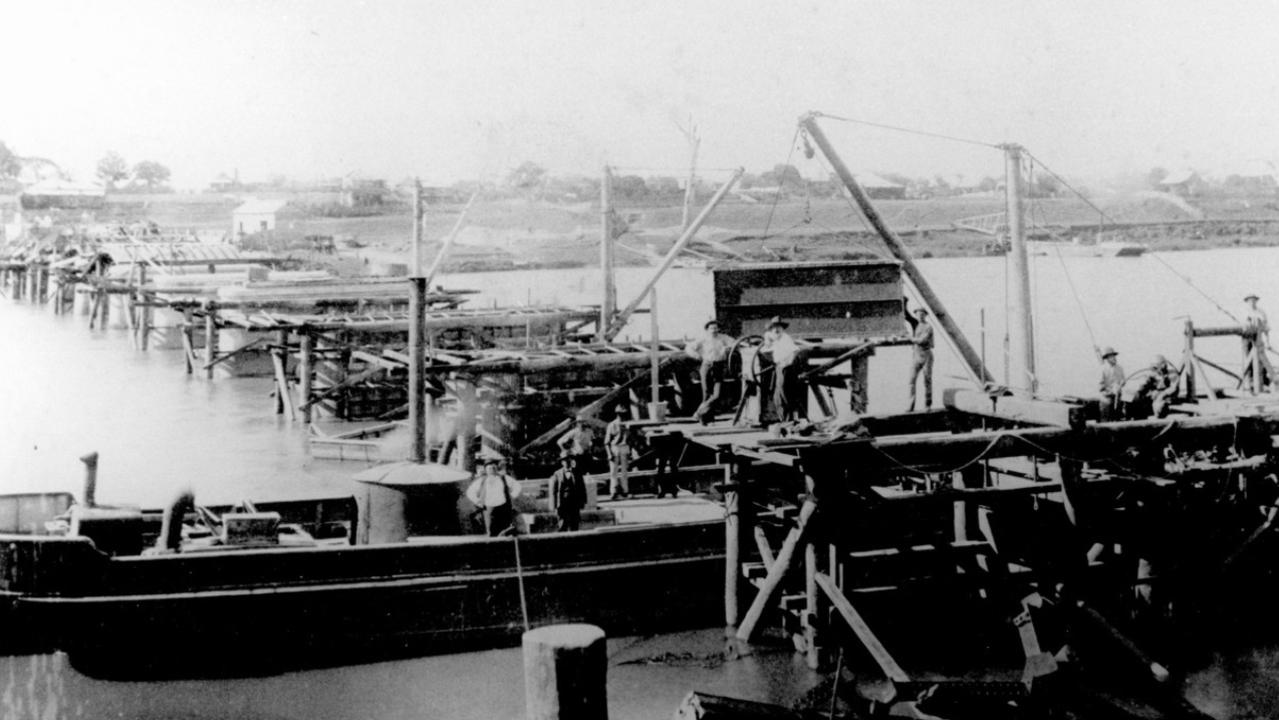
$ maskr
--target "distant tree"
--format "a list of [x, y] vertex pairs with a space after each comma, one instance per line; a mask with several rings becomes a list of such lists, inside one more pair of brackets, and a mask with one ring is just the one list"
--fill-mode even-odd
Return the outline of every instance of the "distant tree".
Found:
[[804, 184], [804, 179], [798, 170], [794, 166], [787, 164], [775, 164], [772, 170], [772, 174], [776, 180], [778, 186], [794, 188], [802, 188]]
[[1154, 167], [1148, 172], [1146, 177], [1148, 186], [1152, 188], [1157, 188], [1163, 180], [1167, 178], [1169, 172], [1167, 169], [1160, 167]]
[[533, 161], [526, 161], [511, 171], [507, 177], [507, 183], [510, 187], [523, 190], [531, 190], [541, 186], [547, 170]]
[[1050, 175], [1041, 175], [1036, 177], [1035, 188], [1036, 194], [1042, 197], [1053, 197], [1063, 190], [1063, 185], [1057, 178]]
[[7, 179], [15, 178], [22, 171], [22, 165], [21, 161], [15, 153], [9, 149], [7, 145], [2, 141], [0, 141], [0, 178]]
[[666, 198], [672, 198], [682, 196], [682, 190], [680, 182], [677, 178], [669, 176], [657, 176], [648, 178], [646, 182], [649, 192], [654, 195]]
[[635, 175], [627, 175], [619, 177], [613, 179], [613, 189], [618, 198], [632, 201], [645, 199], [648, 195], [648, 190], [647, 185], [642, 177]]
[[146, 160], [136, 164], [133, 169], [133, 176], [136, 181], [145, 185], [147, 189], [155, 189], [165, 184], [170, 177], [170, 169], [156, 161]]
[[998, 187], [998, 182], [994, 177], [986, 176], [978, 183], [977, 188], [979, 191], [986, 192], [990, 192], [995, 191]]
[[108, 151], [104, 157], [97, 164], [96, 176], [105, 184], [108, 189], [114, 188], [116, 183], [129, 178], [129, 170], [125, 159], [114, 151]]

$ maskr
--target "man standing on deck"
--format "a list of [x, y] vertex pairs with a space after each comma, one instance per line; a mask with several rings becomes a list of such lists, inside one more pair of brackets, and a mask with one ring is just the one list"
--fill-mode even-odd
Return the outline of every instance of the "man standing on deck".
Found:
[[689, 343], [685, 350], [687, 355], [701, 361], [699, 375], [704, 399], [695, 412], [696, 419], [702, 424], [706, 424], [708, 416], [713, 416], [716, 402], [719, 400], [725, 374], [729, 354], [735, 341], [732, 337], [720, 333], [717, 321], [713, 319], [704, 324], [704, 336]]
[[1256, 354], [1256, 365], [1260, 367], [1259, 387], [1264, 391], [1274, 376], [1273, 371], [1267, 356], [1268, 338], [1268, 319], [1266, 313], [1257, 305], [1259, 298], [1255, 293], [1249, 293], [1244, 299], [1248, 306], [1244, 319], [1243, 353], [1244, 361], [1242, 376], [1245, 388], [1250, 389], [1254, 364], [1252, 355]]
[[497, 536], [511, 528], [514, 517], [513, 500], [521, 493], [521, 486], [512, 478], [499, 471], [500, 461], [493, 457], [484, 462], [482, 473], [469, 487], [466, 494], [469, 500], [483, 511], [486, 530], [489, 536]]
[[587, 501], [584, 483], [573, 467], [574, 461], [572, 455], [566, 452], [561, 455], [561, 467], [549, 478], [548, 493], [551, 509], [557, 513], [559, 531], [572, 531], [580, 529], [581, 511]]
[[769, 322], [764, 336], [765, 340], [761, 350], [771, 352], [774, 367], [773, 390], [773, 404], [779, 422], [785, 422], [805, 414], [801, 404], [805, 398], [797, 379], [798, 370], [796, 362], [799, 350], [798, 346], [786, 331], [789, 325], [778, 316], [774, 316]]
[[1122, 389], [1127, 376], [1117, 362], [1117, 352], [1111, 347], [1107, 347], [1102, 350], [1101, 355], [1103, 364], [1099, 386], [1101, 398], [1101, 421], [1108, 421], [1120, 420], [1123, 416], [1121, 411]]
[[909, 402], [908, 411], [914, 411], [916, 402], [916, 392], [918, 380], [922, 373], [924, 386], [923, 399], [923, 410], [931, 409], [934, 332], [931, 324], [927, 321], [928, 311], [924, 308], [920, 308], [915, 311], [916, 317], [913, 326], [912, 340], [913, 354], [912, 370], [909, 383]]
[[606, 428], [604, 441], [608, 454], [610, 482], [610, 494], [613, 499], [629, 497], [629, 487], [628, 476], [631, 453], [630, 440], [630, 428], [625, 424], [629, 418], [629, 413], [624, 406], [618, 406], [613, 417]]

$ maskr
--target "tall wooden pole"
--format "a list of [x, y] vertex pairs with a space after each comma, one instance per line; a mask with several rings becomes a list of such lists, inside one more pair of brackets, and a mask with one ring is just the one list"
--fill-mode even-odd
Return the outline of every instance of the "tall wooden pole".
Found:
[[1037, 383], [1034, 353], [1034, 334], [1030, 292], [1029, 269], [1023, 220], [1023, 184], [1021, 172], [1022, 147], [1015, 144], [1005, 144], [1006, 174], [1007, 215], [1010, 235], [1010, 250], [1011, 272], [1013, 279], [1013, 293], [1010, 299], [1011, 315], [1007, 321], [1011, 329], [1012, 363], [1011, 381], [1014, 394], [1025, 397], [1033, 397], [1037, 389]]
[[721, 202], [737, 181], [745, 172], [743, 168], [738, 168], [720, 188], [689, 226], [684, 231], [664, 257], [653, 275], [630, 303], [618, 313], [604, 334], [604, 340], [610, 340], [623, 329], [629, 318], [646, 298], [649, 292], [672, 265], [716, 206]]
[[650, 291], [650, 359], [651, 393], [649, 419], [661, 421], [665, 419], [665, 413], [661, 405], [660, 388], [660, 335], [657, 302], [658, 293], [655, 285]]
[[902, 263], [902, 268], [921, 301], [925, 305], [956, 349], [973, 379], [982, 385], [993, 380], [976, 352], [952, 318], [921, 272], [900, 240], [887, 226], [864, 191], [856, 182], [851, 172], [838, 155], [816, 121], [817, 115], [811, 113], [800, 118], [800, 125], [825, 156], [866, 219], [881, 237], [892, 255]]
[[426, 279], [423, 274], [422, 261], [422, 189], [420, 180], [414, 180], [413, 224], [413, 271], [411, 279], [409, 342], [410, 355], [409, 372], [409, 414], [411, 433], [409, 460], [415, 463], [425, 463], [427, 456], [426, 448], [425, 365], [425, 339]]
[[598, 340], [603, 341], [608, 340], [606, 333], [614, 318], [616, 307], [616, 300], [613, 217], [612, 198], [612, 175], [610, 167], [604, 166], [601, 180], [601, 242], [600, 259], [603, 282], [603, 292], [598, 329]]
[[690, 127], [686, 134], [689, 139], [691, 147], [691, 156], [689, 174], [687, 180], [684, 198], [681, 225], [681, 229], [687, 229], [691, 220], [692, 207], [696, 199], [696, 190], [695, 185], [697, 158], [700, 144], [700, 138], [697, 134], [697, 127], [690, 123]]

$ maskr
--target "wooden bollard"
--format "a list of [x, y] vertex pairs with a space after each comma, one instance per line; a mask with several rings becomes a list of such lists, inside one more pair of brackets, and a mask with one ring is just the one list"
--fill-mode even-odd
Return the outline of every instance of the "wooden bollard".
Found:
[[95, 450], [79, 458], [84, 463], [86, 472], [85, 477], [83, 502], [85, 507], [93, 508], [96, 504], [96, 490], [97, 478], [98, 454]]
[[587, 624], [565, 624], [543, 627], [525, 632], [522, 639], [526, 696], [526, 720], [606, 720], [608, 716], [606, 692], [607, 657], [605, 635], [601, 628]]

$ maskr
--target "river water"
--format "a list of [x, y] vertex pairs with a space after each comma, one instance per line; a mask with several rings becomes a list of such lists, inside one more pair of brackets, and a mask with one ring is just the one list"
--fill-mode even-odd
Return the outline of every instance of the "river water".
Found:
[[[0, 491], [80, 490], [84, 452], [101, 452], [98, 497], [101, 502], [160, 506], [185, 486], [206, 503], [353, 492], [348, 478], [364, 466], [308, 458], [305, 429], [273, 414], [269, 380], [187, 377], [178, 351], [134, 351], [124, 330], [89, 330], [84, 316], [61, 316], [0, 297]], [[57, 656], [0, 658], [0, 714], [5, 717], [74, 718], [121, 717], [166, 718], [501, 718], [522, 716], [522, 674], [519, 650], [502, 650], [238, 680], [154, 683], [107, 683], [84, 678]], [[1180, 252], [1123, 259], [1036, 257], [1031, 261], [1041, 392], [1065, 395], [1092, 395], [1098, 374], [1093, 345], [1113, 345], [1130, 374], [1160, 352], [1176, 362], [1182, 350], [1182, 321], [1187, 316], [1206, 326], [1233, 322], [1213, 301], [1240, 318], [1246, 291], [1259, 293], [1262, 306], [1279, 295], [1279, 248]], [[815, 680], [788, 651], [722, 664], [707, 659], [718, 647], [717, 630], [670, 638], [611, 640], [610, 701], [613, 718], [666, 717], [690, 689], [785, 702], [807, 690]], [[997, 257], [920, 261], [922, 269], [974, 346], [982, 349], [996, 377], [1003, 377], [1006, 260]], [[1279, 698], [1279, 661], [1270, 650], [1224, 660], [1193, 674], [1188, 691], [1195, 702], [1218, 718], [1253, 717]], [[439, 281], [449, 287], [480, 289], [470, 304], [597, 303], [601, 281], [585, 269], [444, 276]], [[694, 336], [712, 310], [711, 280], [703, 270], [675, 269], [659, 283], [657, 314], [664, 338]], [[889, 412], [905, 408], [909, 349], [882, 349], [871, 362], [871, 410]], [[963, 368], [942, 345], [937, 354], [937, 385], [962, 384]], [[1238, 364], [1238, 345], [1225, 339], [1201, 344], [1201, 353], [1223, 364]], [[619, 299], [625, 305], [653, 271], [631, 268], [619, 273]], [[641, 314], [622, 334], [636, 339], [647, 337], [650, 318]], [[627, 662], [652, 656], [683, 658], [676, 663]]]

